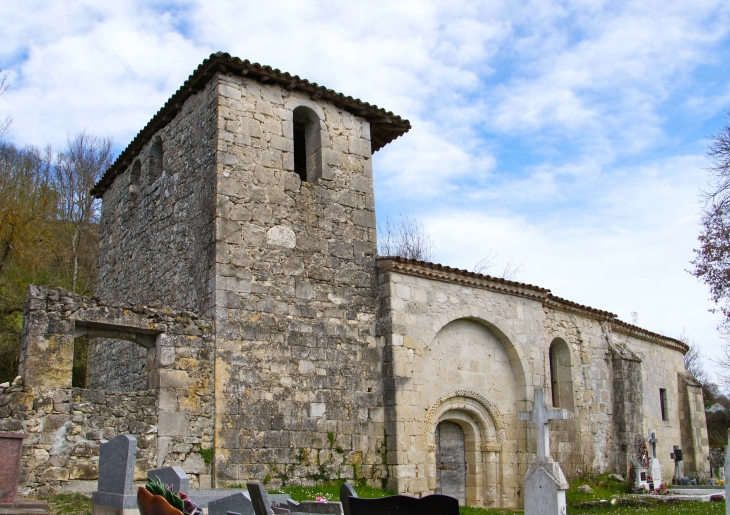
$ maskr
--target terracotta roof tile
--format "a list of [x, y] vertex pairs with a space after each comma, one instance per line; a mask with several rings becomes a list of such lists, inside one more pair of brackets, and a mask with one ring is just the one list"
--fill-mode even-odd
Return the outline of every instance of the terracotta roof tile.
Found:
[[379, 107], [332, 90], [278, 69], [234, 57], [227, 53], [218, 52], [213, 54], [201, 63], [198, 67], [137, 135], [105, 173], [90, 192], [99, 199], [118, 174], [124, 171], [147, 142], [179, 112], [185, 100], [202, 89], [217, 72], [246, 76], [264, 82], [274, 82], [284, 85], [289, 89], [295, 89], [309, 93], [316, 98], [323, 98], [348, 111], [369, 121], [370, 125], [372, 152], [375, 152], [408, 131], [411, 127], [409, 121]]

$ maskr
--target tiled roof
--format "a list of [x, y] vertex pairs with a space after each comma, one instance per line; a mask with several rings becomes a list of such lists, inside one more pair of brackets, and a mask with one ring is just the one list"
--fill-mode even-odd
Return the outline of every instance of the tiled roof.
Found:
[[217, 52], [201, 63], [198, 67], [138, 134], [105, 173], [91, 191], [94, 196], [100, 197], [111, 184], [116, 176], [126, 169], [145, 144], [179, 112], [187, 98], [203, 89], [210, 79], [218, 72], [244, 76], [263, 82], [280, 84], [291, 90], [297, 90], [309, 93], [314, 99], [321, 98], [327, 100], [347, 111], [366, 119], [370, 122], [372, 152], [375, 152], [408, 131], [411, 127], [409, 121], [379, 107], [332, 90], [286, 72], [238, 58], [227, 53]]
[[414, 275], [430, 279], [461, 284], [465, 286], [480, 287], [491, 290], [542, 301], [544, 305], [558, 309], [577, 312], [605, 322], [609, 322], [616, 331], [628, 335], [644, 339], [685, 353], [690, 349], [684, 342], [620, 321], [614, 313], [583, 305], [555, 296], [547, 289], [532, 285], [476, 273], [435, 263], [407, 259], [400, 257], [378, 257], [378, 267], [381, 274], [392, 271]]

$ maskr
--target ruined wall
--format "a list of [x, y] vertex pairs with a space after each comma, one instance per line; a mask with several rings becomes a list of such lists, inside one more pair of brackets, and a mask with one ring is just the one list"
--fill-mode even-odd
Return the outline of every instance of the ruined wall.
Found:
[[99, 444], [121, 434], [129, 434], [137, 437], [138, 445], [135, 479], [146, 479], [146, 471], [155, 468], [157, 463], [157, 393], [153, 391], [134, 392], [114, 394], [91, 390], [72, 388], [27, 387], [17, 385], [0, 388], [0, 431], [29, 433], [30, 437], [24, 441], [20, 482], [20, 491], [25, 495], [30, 493], [39, 494], [72, 490], [90, 491], [98, 476]]
[[[218, 169], [216, 237], [216, 327], [217, 343], [216, 376], [216, 472], [220, 486], [269, 477], [273, 486], [286, 482], [312, 483], [316, 480], [334, 478], [367, 479], [377, 485], [385, 473], [379, 448], [383, 443], [380, 350], [374, 337], [377, 273], [375, 266], [376, 240], [369, 125], [365, 120], [329, 103], [274, 83], [265, 84], [249, 79], [218, 74], [211, 83], [218, 93]], [[302, 182], [293, 167], [293, 110], [303, 104], [319, 119], [321, 151], [321, 177], [313, 182]]]
[[[212, 321], [190, 312], [126, 304], [112, 304], [85, 297], [60, 289], [30, 286], [26, 304], [20, 362], [21, 384], [11, 385], [0, 392], [0, 430], [21, 431], [32, 434], [25, 444], [23, 463], [24, 472], [23, 488], [34, 488], [45, 481], [53, 488], [73, 486], [69, 481], [93, 480], [97, 474], [99, 444], [122, 433], [135, 435], [139, 442], [138, 477], [142, 477], [146, 469], [179, 464], [192, 478], [192, 482], [206, 486], [211, 483], [211, 472], [200, 451], [213, 448], [213, 364], [214, 342]], [[150, 357], [150, 389], [136, 392], [112, 393], [91, 389], [71, 388], [74, 337], [83, 336], [118, 339], [122, 337], [137, 345], [148, 345]]]

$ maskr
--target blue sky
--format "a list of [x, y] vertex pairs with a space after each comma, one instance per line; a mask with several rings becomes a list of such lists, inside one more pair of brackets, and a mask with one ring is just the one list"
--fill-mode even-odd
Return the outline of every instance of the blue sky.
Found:
[[10, 72], [11, 89], [0, 99], [0, 114], [9, 113], [14, 119], [11, 141], [61, 147], [68, 133], [84, 129], [113, 136], [120, 151], [209, 53], [220, 50], [293, 73], [390, 110], [412, 121], [413, 130], [376, 154], [374, 164], [378, 220], [408, 210], [421, 220], [436, 242], [437, 262], [470, 269], [487, 253], [498, 256], [495, 275], [509, 258], [524, 265], [517, 279], [551, 289], [556, 295], [613, 312], [628, 322], [636, 311], [639, 326], [677, 338], [683, 331], [713, 357], [722, 349], [707, 289], [687, 273], [699, 230], [698, 192], [707, 182], [705, 150], [708, 136], [721, 129], [730, 105], [730, 4], [720, 0], [556, 1], [371, 1], [367, 3], [279, 1], [241, 2], [191, 0], [183, 2], [34, 1], [1, 3], [0, 67]]

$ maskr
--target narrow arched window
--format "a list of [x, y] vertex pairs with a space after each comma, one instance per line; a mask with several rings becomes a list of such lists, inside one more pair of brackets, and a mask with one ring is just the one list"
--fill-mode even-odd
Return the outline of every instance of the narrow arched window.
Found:
[[293, 134], [294, 170], [302, 181], [313, 182], [322, 175], [322, 140], [320, 119], [313, 110], [305, 106], [300, 106], [293, 110]]
[[150, 178], [149, 183], [153, 182], [162, 175], [163, 167], [163, 145], [161, 139], [158, 137], [155, 138], [150, 146], [149, 155], [149, 174]]
[[572, 410], [574, 406], [571, 361], [571, 357], [569, 348], [566, 342], [560, 338], [556, 338], [551, 344], [549, 351], [550, 379], [553, 406], [557, 408], [562, 408]]
[[139, 160], [135, 160], [134, 164], [132, 166], [130, 174], [129, 189], [129, 198], [133, 201], [137, 199], [139, 192], [139, 187], [141, 172], [141, 165]]

